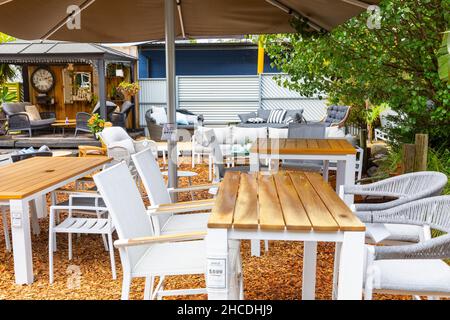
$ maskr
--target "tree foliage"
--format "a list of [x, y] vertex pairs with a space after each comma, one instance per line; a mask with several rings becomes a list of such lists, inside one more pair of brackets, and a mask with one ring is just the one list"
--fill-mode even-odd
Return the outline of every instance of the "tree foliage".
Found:
[[[12, 66], [8, 64], [0, 63], [0, 86], [15, 77], [16, 73], [16, 69]], [[0, 43], [10, 42], [15, 40], [14, 38], [2, 33], [0, 33]]]
[[450, 0], [389, 0], [381, 2], [381, 24], [379, 29], [370, 29], [366, 24], [371, 15], [365, 12], [327, 34], [307, 34], [301, 30], [296, 34], [271, 35], [265, 37], [265, 47], [275, 67], [291, 75], [291, 80], [284, 81], [284, 85], [306, 96], [327, 94], [330, 103], [339, 103], [352, 105], [357, 110], [364, 110], [367, 99], [374, 105], [387, 104], [402, 116], [395, 119], [398, 125], [392, 133], [399, 142], [411, 142], [416, 132], [429, 133], [432, 143], [438, 145], [448, 145], [450, 140], [450, 107], [449, 84], [439, 78], [438, 51], [442, 43], [442, 33], [448, 29], [450, 16]]

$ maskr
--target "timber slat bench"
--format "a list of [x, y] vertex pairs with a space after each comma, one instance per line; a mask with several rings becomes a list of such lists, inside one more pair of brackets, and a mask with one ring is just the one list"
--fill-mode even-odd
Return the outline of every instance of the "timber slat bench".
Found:
[[239, 297], [236, 271], [240, 268], [232, 263], [227, 256], [229, 240], [255, 240], [304, 241], [303, 299], [315, 299], [315, 283], [317, 242], [336, 242], [336, 252], [333, 297], [340, 299], [361, 299], [363, 276], [363, 266], [365, 226], [353, 213], [318, 173], [290, 172], [281, 171], [275, 174], [267, 173], [250, 173], [228, 172], [221, 184], [216, 201], [209, 220], [207, 242], [208, 266], [207, 274], [208, 294], [211, 299], [235, 299]]

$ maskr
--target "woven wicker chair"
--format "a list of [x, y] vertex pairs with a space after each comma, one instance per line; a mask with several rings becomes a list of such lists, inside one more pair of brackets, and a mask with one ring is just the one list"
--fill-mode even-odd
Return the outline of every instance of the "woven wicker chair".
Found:
[[450, 266], [440, 259], [450, 259], [450, 195], [419, 200], [392, 209], [371, 213], [371, 221], [378, 223], [391, 223], [427, 226], [434, 230], [444, 233], [442, 236], [419, 243], [405, 246], [377, 247], [369, 246], [368, 250], [366, 279], [365, 284], [365, 299], [371, 300], [373, 293], [402, 294], [407, 294], [419, 296], [450, 297]]
[[[369, 198], [373, 197], [378, 198], [382, 198], [386, 197], [393, 200], [382, 203], [363, 203], [355, 204], [355, 211], [359, 218], [367, 224], [376, 224], [371, 219], [373, 213], [381, 210], [385, 210], [417, 200], [429, 197], [440, 195], [448, 180], [445, 174], [437, 172], [418, 172], [395, 177], [367, 185], [344, 186], [343, 190], [344, 194], [348, 194], [361, 195]], [[393, 224], [386, 224], [385, 227], [390, 234], [387, 238], [383, 240], [383, 244], [403, 244], [419, 242], [430, 236], [428, 230], [415, 225]]]

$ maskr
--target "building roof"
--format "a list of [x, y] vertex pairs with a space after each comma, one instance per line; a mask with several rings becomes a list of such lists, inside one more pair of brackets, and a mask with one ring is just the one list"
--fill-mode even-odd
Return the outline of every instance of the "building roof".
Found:
[[[192, 42], [188, 40], [176, 40], [176, 49], [195, 50], [201, 49], [212, 50], [217, 49], [224, 50], [231, 49], [235, 50], [244, 49], [258, 49], [258, 45], [252, 41], [248, 39], [203, 39]], [[143, 43], [138, 45], [142, 50], [157, 49], [165, 49], [165, 42], [155, 41], [151, 42]]]
[[33, 63], [89, 63], [93, 61], [102, 59], [110, 61], [125, 62], [129, 62], [137, 60], [136, 58], [119, 51], [102, 45], [87, 43], [78, 43], [51, 41], [31, 41], [17, 40], [17, 41], [0, 44], [0, 63], [22, 64]]

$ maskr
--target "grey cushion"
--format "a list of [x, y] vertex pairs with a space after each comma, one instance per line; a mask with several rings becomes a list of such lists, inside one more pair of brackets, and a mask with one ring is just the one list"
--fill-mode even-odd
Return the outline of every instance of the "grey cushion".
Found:
[[4, 103], [2, 106], [3, 110], [7, 116], [10, 116], [18, 113], [22, 113], [26, 112], [26, 111], [25, 107], [32, 104], [28, 102], [22, 102], [20, 103]]
[[327, 117], [325, 121], [328, 125], [330, 125], [334, 123], [338, 123], [342, 121], [345, 117], [349, 108], [348, 106], [330, 106], [327, 111]]
[[302, 109], [295, 109], [291, 110], [287, 110], [287, 112], [285, 118], [286, 120], [288, 117], [292, 117], [294, 119], [297, 114], [300, 114], [301, 118], [303, 116], [304, 110]]
[[239, 117], [242, 123], [247, 123], [249, 119], [254, 118], [258, 117], [257, 116], [256, 112], [251, 112], [253, 113], [244, 114], [240, 114]]
[[51, 119], [46, 119], [35, 121], [31, 121], [30, 124], [31, 124], [31, 128], [40, 127], [44, 127], [52, 125], [52, 124], [57, 120], [53, 118]]
[[266, 122], [267, 122], [270, 115], [271, 110], [269, 110], [259, 109], [257, 112], [257, 117], [260, 118], [264, 119], [265, 121]]

